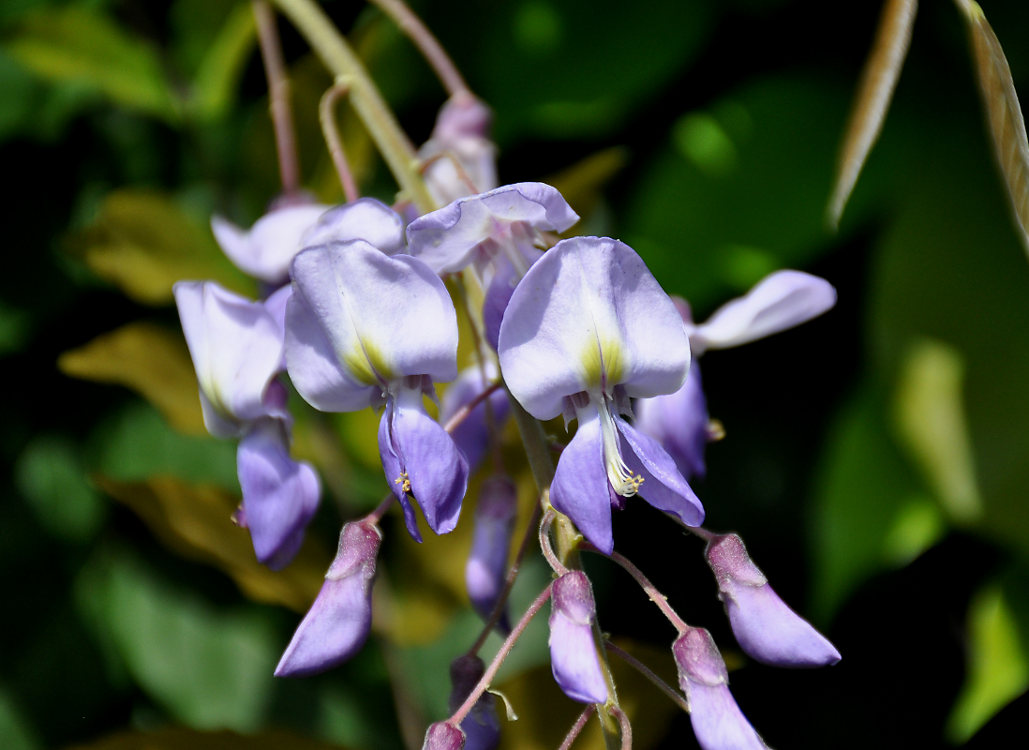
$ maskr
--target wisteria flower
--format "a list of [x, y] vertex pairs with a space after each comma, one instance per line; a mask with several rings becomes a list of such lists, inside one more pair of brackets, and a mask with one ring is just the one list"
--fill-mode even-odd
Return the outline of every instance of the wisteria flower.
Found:
[[752, 561], [740, 537], [734, 533], [713, 537], [708, 544], [705, 554], [717, 580], [721, 599], [725, 605], [733, 632], [743, 651], [758, 661], [775, 666], [788, 667], [818, 667], [837, 663], [842, 658], [833, 644], [783, 602], [769, 584], [767, 579]]
[[[782, 270], [767, 276], [742, 297], [731, 301], [714, 312], [706, 322], [697, 325], [693, 322], [689, 306], [682, 299], [675, 300], [688, 334], [693, 355], [696, 359], [707, 350], [729, 348], [747, 343], [801, 324], [825, 312], [836, 303], [836, 290], [825, 280], [800, 271]], [[686, 478], [705, 476], [705, 446], [720, 433], [709, 422], [706, 399], [701, 383], [700, 370], [695, 360], [686, 383], [674, 393], [638, 401], [635, 406], [637, 428], [659, 441], [675, 460], [680, 471]]]
[[212, 436], [241, 438], [236, 455], [243, 502], [238, 521], [250, 531], [257, 559], [275, 569], [287, 564], [301, 544], [305, 527], [316, 509], [320, 492], [318, 477], [308, 464], [294, 461], [289, 454], [291, 418], [286, 409], [286, 392], [275, 376], [284, 369], [282, 307], [289, 290], [278, 292], [263, 303], [253, 302], [209, 282], [186, 281], [175, 284], [174, 293], [184, 334], [197, 375], [204, 422]]
[[728, 687], [728, 674], [723, 660], [709, 632], [701, 628], [688, 628], [673, 644], [672, 649], [678, 670], [679, 684], [689, 704], [691, 723], [698, 742], [703, 750], [768, 750], [766, 745], [740, 710]]
[[403, 507], [408, 530], [415, 539], [421, 539], [410, 497], [416, 498], [431, 529], [439, 535], [455, 528], [467, 482], [467, 463], [452, 439], [424, 408], [423, 395], [433, 395], [432, 380], [447, 381], [456, 377], [457, 326], [455, 309], [442, 282], [425, 264], [407, 255], [388, 256], [364, 241], [323, 245], [302, 251], [291, 266], [294, 290], [286, 309], [286, 358], [289, 375], [301, 396], [318, 410], [334, 412], [385, 407], [379, 429], [379, 449], [388, 483]]
[[364, 240], [389, 255], [402, 251], [406, 243], [403, 219], [398, 213], [380, 201], [372, 198], [360, 198], [354, 201], [326, 209], [300, 236], [300, 248], [358, 240]]
[[608, 555], [613, 549], [611, 509], [638, 492], [655, 508], [674, 514], [686, 525], [700, 525], [704, 513], [701, 503], [659, 444], [630, 425], [622, 416], [630, 412], [628, 399], [673, 392], [683, 384], [690, 362], [689, 344], [679, 314], [641, 259], [630, 247], [611, 238], [581, 237], [561, 241], [531, 268], [514, 293], [500, 330], [499, 351], [502, 373], [512, 394], [536, 419], [547, 420], [573, 410], [579, 429], [561, 455], [551, 489], [552, 505], [570, 517], [586, 538]]
[[605, 703], [608, 697], [608, 688], [600, 663], [593, 635], [593, 624], [596, 618], [596, 610], [591, 584], [583, 571], [574, 570], [565, 573], [552, 583], [552, 609], [549, 621], [550, 632], [549, 643], [553, 676], [565, 694], [574, 700], [585, 703]]
[[496, 348], [501, 320], [515, 285], [541, 254], [538, 245], [541, 231], [561, 232], [573, 225], [579, 218], [556, 189], [543, 183], [518, 183], [500, 187], [481, 194], [459, 199], [445, 207], [415, 219], [407, 227], [409, 251], [440, 274], [458, 272], [471, 264], [486, 291], [483, 312], [486, 339]]
[[352, 657], [364, 645], [370, 630], [372, 613], [371, 593], [376, 567], [376, 560], [382, 537], [381, 531], [375, 524], [364, 521], [345, 524], [341, 531], [337, 553], [327, 572], [321, 590], [293, 636], [275, 671], [276, 676], [300, 676], [322, 672]]
[[250, 229], [246, 230], [219, 216], [214, 216], [211, 221], [211, 228], [219, 245], [233, 263], [250, 276], [274, 285], [286, 282], [290, 262], [303, 246], [302, 237], [330, 206], [306, 202], [294, 203], [273, 209], [258, 220]]
[[489, 138], [492, 116], [488, 106], [464, 91], [450, 97], [441, 109], [430, 138], [418, 151], [419, 158], [428, 164], [425, 173], [426, 183], [434, 199], [442, 205], [462, 197], [488, 190], [497, 186], [496, 167], [496, 147]]

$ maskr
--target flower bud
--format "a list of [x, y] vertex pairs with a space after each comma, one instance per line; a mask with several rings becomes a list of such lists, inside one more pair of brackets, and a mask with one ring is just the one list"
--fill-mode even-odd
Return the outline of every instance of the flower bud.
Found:
[[782, 601], [769, 584], [766, 578], [751, 560], [741, 539], [736, 533], [714, 537], [706, 548], [706, 557], [717, 579], [721, 599], [725, 605], [733, 632], [742, 650], [756, 660], [773, 666], [792, 667], [816, 667], [834, 664], [840, 660], [840, 654], [830, 642]]
[[422, 750], [463, 750], [465, 746], [465, 735], [462, 730], [447, 722], [436, 722], [428, 728], [423, 745]]
[[301, 676], [324, 671], [350, 658], [363, 646], [371, 626], [371, 592], [376, 564], [376, 557], [382, 538], [381, 532], [373, 522], [362, 521], [345, 524], [341, 532], [337, 554], [325, 575], [325, 582], [310, 609], [299, 626], [275, 670], [275, 676]]
[[594, 640], [592, 627], [596, 615], [594, 599], [590, 582], [582, 571], [569, 571], [552, 583], [552, 611], [549, 621], [550, 633], [549, 644], [554, 678], [565, 694], [574, 700], [586, 703], [605, 703], [608, 697], [608, 690]]
[[[459, 726], [465, 735], [465, 750], [493, 750], [500, 743], [500, 728], [495, 706], [495, 696], [485, 691], [479, 698]], [[483, 662], [478, 656], [465, 654], [451, 662], [450, 673], [452, 688], [449, 704], [452, 713], [457, 710], [476, 686], [483, 675], [485, 670]]]
[[[508, 556], [517, 507], [517, 496], [515, 484], [506, 476], [493, 476], [483, 483], [476, 511], [472, 547], [466, 567], [466, 586], [473, 606], [483, 619], [488, 619], [503, 589], [507, 571]], [[497, 624], [505, 632], [511, 630], [506, 609]]]
[[703, 750], [767, 750], [767, 746], [757, 734], [740, 710], [728, 687], [728, 674], [723, 660], [708, 631], [701, 628], [687, 628], [673, 644], [672, 649], [678, 670], [679, 684], [689, 704], [691, 721], [697, 741]]

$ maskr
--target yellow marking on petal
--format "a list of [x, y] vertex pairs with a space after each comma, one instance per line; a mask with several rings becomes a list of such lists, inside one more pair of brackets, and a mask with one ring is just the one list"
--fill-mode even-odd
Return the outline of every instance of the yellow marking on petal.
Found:
[[584, 347], [580, 360], [587, 390], [591, 389], [608, 390], [620, 382], [624, 371], [621, 343], [614, 339], [600, 340], [593, 339]]
[[395, 483], [401, 485], [401, 488], [404, 493], [411, 493], [411, 483], [407, 472], [401, 472], [400, 476], [395, 480], [394, 479]]
[[354, 376], [358, 381], [365, 385], [375, 385], [392, 379], [393, 375], [382, 352], [374, 345], [359, 337], [360, 346], [354, 350], [345, 353], [342, 357], [342, 363]]

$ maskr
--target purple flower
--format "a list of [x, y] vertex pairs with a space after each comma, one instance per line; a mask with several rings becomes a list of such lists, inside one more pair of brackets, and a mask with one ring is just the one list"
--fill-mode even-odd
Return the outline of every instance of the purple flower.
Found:
[[198, 378], [205, 425], [215, 437], [241, 437], [237, 453], [237, 469], [243, 500], [240, 522], [250, 531], [257, 559], [275, 569], [285, 566], [299, 549], [305, 528], [317, 506], [321, 488], [316, 474], [308, 464], [292, 460], [289, 451], [291, 417], [286, 410], [286, 392], [275, 376], [283, 367], [283, 329], [281, 308], [288, 292], [279, 291], [263, 303], [253, 302], [227, 291], [212, 282], [180, 282], [173, 288], [185, 337]]
[[691, 722], [698, 742], [704, 750], [767, 750], [767, 746], [757, 734], [739, 708], [728, 687], [728, 674], [723, 660], [708, 631], [701, 628], [687, 628], [673, 644], [672, 650], [678, 668], [679, 684], [689, 704]]
[[[451, 433], [451, 437], [461, 450], [472, 472], [481, 462], [490, 445], [489, 419], [486, 406], [492, 411], [492, 420], [496, 429], [502, 427], [510, 412], [510, 406], [506, 392], [501, 388], [494, 391], [488, 398], [477, 405]], [[474, 365], [462, 370], [455, 381], [445, 390], [440, 402], [440, 422], [446, 424], [459, 410], [479, 396], [498, 376], [495, 365], [488, 359], [484, 368]]]
[[585, 703], [605, 703], [608, 697], [608, 689], [601, 666], [593, 634], [593, 626], [596, 616], [595, 604], [590, 582], [582, 571], [573, 570], [556, 579], [552, 585], [552, 610], [549, 622], [550, 631], [549, 644], [553, 674], [556, 681], [566, 695], [574, 700]]
[[471, 265], [485, 293], [483, 314], [486, 338], [495, 349], [502, 316], [517, 282], [540, 256], [540, 231], [561, 232], [574, 224], [579, 218], [556, 189], [543, 183], [518, 183], [497, 188], [481, 194], [459, 199], [445, 207], [416, 219], [408, 225], [407, 234], [411, 254], [421, 259], [440, 274], [457, 272]]
[[445, 204], [462, 197], [496, 187], [496, 147], [488, 138], [492, 117], [487, 106], [472, 96], [464, 92], [453, 95], [442, 107], [430, 138], [419, 150], [418, 155], [423, 162], [431, 161], [425, 172], [425, 179], [431, 194], [438, 203]]
[[[743, 296], [722, 306], [703, 324], [694, 324], [687, 304], [683, 300], [675, 299], [688, 334], [693, 355], [696, 359], [707, 350], [737, 346], [795, 326], [821, 314], [833, 306], [837, 297], [834, 288], [825, 280], [799, 271], [783, 270], [769, 275]], [[656, 439], [674, 459], [684, 477], [705, 476], [705, 446], [713, 438], [699, 370], [695, 360], [686, 383], [675, 393], [637, 401], [635, 406], [638, 429]]]
[[286, 357], [289, 374], [300, 395], [316, 409], [333, 412], [353, 411], [368, 407], [385, 407], [379, 430], [379, 448], [387, 481], [403, 507], [408, 530], [415, 539], [421, 539], [409, 495], [417, 500], [431, 529], [439, 535], [455, 528], [467, 483], [468, 465], [452, 438], [427, 414], [422, 396], [433, 395], [432, 380], [449, 381], [456, 376], [457, 323], [455, 309], [440, 279], [425, 264], [407, 255], [387, 256], [364, 240], [311, 247], [298, 254], [291, 268], [294, 291], [287, 306]]
[[382, 536], [376, 524], [364, 521], [348, 523], [342, 529], [337, 553], [325, 576], [325, 582], [310, 609], [298, 627], [275, 671], [276, 676], [301, 676], [324, 671], [350, 658], [362, 647], [369, 633], [371, 622], [371, 592], [376, 566], [376, 559]]
[[500, 331], [499, 352], [502, 372], [512, 395], [537, 419], [548, 420], [573, 410], [579, 429], [561, 455], [551, 489], [553, 507], [570, 516], [584, 536], [605, 554], [613, 550], [611, 507], [638, 493], [654, 507], [674, 514], [685, 524], [695, 526], [703, 521], [703, 507], [661, 445], [626, 422], [622, 414], [631, 414], [628, 399], [673, 392], [683, 384], [689, 366], [690, 350], [680, 316], [638, 255], [625, 244], [609, 238], [581, 237], [561, 241], [531, 268], [514, 293]]
[[[500, 742], [500, 727], [495, 705], [495, 697], [485, 690], [461, 723], [460, 728], [465, 734], [464, 750], [493, 750]], [[452, 662], [450, 668], [452, 690], [449, 703], [451, 712], [455, 712], [467, 698], [483, 676], [485, 670], [483, 662], [477, 655], [463, 655]]]
[[250, 230], [244, 230], [231, 222], [216, 215], [211, 220], [212, 230], [219, 245], [232, 262], [247, 274], [263, 281], [278, 285], [286, 280], [290, 262], [302, 247], [301, 239], [305, 233], [329, 207], [321, 204], [304, 203], [287, 205], [271, 211], [259, 219]]
[[405, 245], [404, 222], [401, 216], [381, 202], [372, 198], [361, 198], [354, 201], [330, 208], [320, 215], [304, 232], [300, 240], [300, 248], [359, 240], [363, 240], [389, 255], [402, 251]]
[[783, 602], [770, 586], [766, 578], [751, 560], [740, 537], [735, 534], [716, 536], [707, 544], [706, 557], [717, 579], [721, 599], [725, 605], [732, 629], [742, 649], [754, 659], [770, 665], [786, 667], [816, 667], [834, 664], [840, 660], [840, 654], [830, 642]]
[[422, 750], [463, 750], [465, 746], [465, 733], [460, 729], [447, 722], [436, 722], [428, 728], [423, 744]]
[[[467, 589], [474, 608], [483, 619], [488, 619], [499, 598], [506, 578], [510, 545], [517, 508], [517, 496], [515, 484], [506, 476], [493, 476], [483, 482], [476, 511], [472, 547], [465, 571]], [[506, 609], [497, 624], [505, 632], [511, 630]]]

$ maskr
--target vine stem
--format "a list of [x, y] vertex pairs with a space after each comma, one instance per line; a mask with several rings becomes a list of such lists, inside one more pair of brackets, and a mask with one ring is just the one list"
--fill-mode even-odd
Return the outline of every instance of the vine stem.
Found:
[[274, 131], [283, 192], [288, 195], [297, 192], [299, 188], [299, 165], [290, 102], [290, 85], [285, 67], [274, 13], [267, 0], [252, 0], [260, 51], [269, 87], [269, 109]]
[[349, 85], [351, 101], [401, 188], [422, 212], [432, 211], [436, 206], [419, 172], [419, 164], [414, 148], [394, 117], [357, 55], [324, 12], [313, 0], [271, 0], [291, 22], [339, 83]]
[[[683, 633], [689, 627], [668, 603], [666, 598], [633, 563], [619, 553], [613, 551], [609, 557], [617, 563], [633, 577], [648, 596], [653, 601], [679, 633]], [[582, 543], [582, 549], [603, 554], [599, 549], [587, 542]]]
[[449, 94], [452, 96], [459, 93], [470, 94], [467, 84], [450, 58], [434, 36], [415, 13], [405, 4], [399, 0], [369, 0], [390, 17], [396, 24], [412, 41], [432, 68]]
[[519, 621], [509, 634], [479, 681], [469, 694], [464, 702], [453, 714], [448, 721], [455, 726], [459, 725], [467, 715], [482, 694], [486, 691], [506, 657], [532, 619], [536, 615], [551, 596], [552, 584], [548, 584], [527, 609]]
[[349, 89], [345, 84], [337, 83], [328, 89], [322, 97], [319, 103], [319, 119], [322, 131], [334, 165], [340, 180], [346, 202], [352, 202], [358, 198], [359, 194], [355, 179], [347, 161], [340, 133], [335, 121], [334, 110], [336, 104], [342, 96], [346, 95]]
[[571, 746], [581, 733], [589, 719], [590, 715], [595, 712], [595, 704], [590, 704], [585, 707], [566, 735], [558, 750], [570, 750]]
[[608, 651], [616, 655], [639, 672], [685, 712], [689, 714], [689, 707], [684, 697], [656, 674], [648, 667], [629, 653], [612, 642], [608, 640], [604, 643]]

